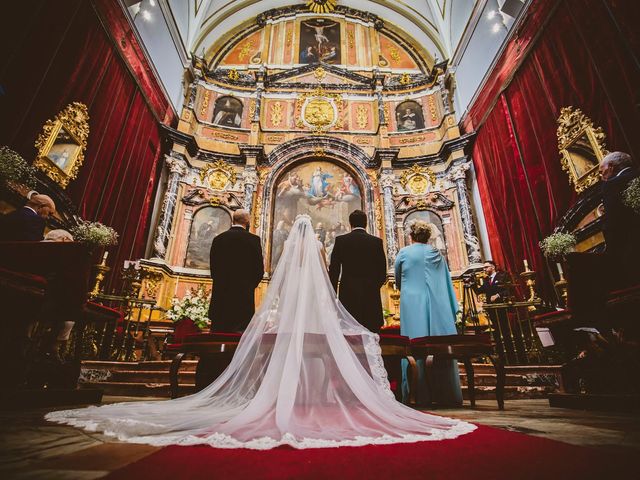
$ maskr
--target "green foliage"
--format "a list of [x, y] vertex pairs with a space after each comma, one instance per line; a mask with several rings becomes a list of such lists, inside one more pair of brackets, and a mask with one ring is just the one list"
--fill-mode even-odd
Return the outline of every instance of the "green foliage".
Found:
[[23, 185], [30, 188], [34, 188], [36, 184], [35, 170], [16, 152], [3, 145], [0, 149], [0, 184], [4, 184], [10, 182]]
[[640, 214], [640, 177], [637, 177], [630, 182], [628, 186], [623, 193], [623, 203], [628, 207], [632, 209], [635, 213]]
[[553, 233], [541, 241], [539, 245], [545, 257], [554, 260], [562, 259], [570, 252], [574, 251], [576, 244], [576, 239], [574, 235], [570, 233]]
[[118, 241], [118, 233], [112, 228], [104, 225], [99, 222], [83, 221], [70, 229], [75, 241], [82, 242], [97, 247], [106, 247], [116, 245]]

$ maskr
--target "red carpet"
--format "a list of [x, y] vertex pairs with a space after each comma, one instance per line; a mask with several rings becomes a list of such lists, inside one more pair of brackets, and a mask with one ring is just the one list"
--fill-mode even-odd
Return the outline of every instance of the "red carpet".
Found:
[[480, 426], [476, 431], [453, 440], [377, 446], [298, 450], [286, 447], [264, 451], [215, 449], [207, 446], [167, 447], [106, 477], [110, 479], [130, 479], [177, 480], [200, 479], [324, 479], [338, 480], [349, 479], [388, 479], [393, 480], [416, 479], [522, 480], [527, 479], [610, 479], [637, 478], [637, 462], [633, 461], [637, 453], [629, 449], [609, 450], [580, 447], [550, 440], [488, 427]]

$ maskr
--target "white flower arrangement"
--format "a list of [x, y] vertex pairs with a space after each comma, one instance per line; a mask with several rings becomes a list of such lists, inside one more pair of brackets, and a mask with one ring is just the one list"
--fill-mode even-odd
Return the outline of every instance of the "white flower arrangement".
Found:
[[564, 258], [569, 253], [574, 251], [576, 244], [576, 237], [570, 233], [553, 233], [541, 241], [539, 245], [545, 257], [556, 260]]
[[0, 184], [11, 182], [24, 185], [28, 187], [33, 188], [36, 184], [35, 170], [27, 163], [25, 159], [16, 152], [5, 146], [0, 147]]
[[81, 242], [97, 247], [106, 247], [116, 245], [118, 241], [118, 233], [112, 228], [104, 225], [99, 222], [93, 222], [81, 220], [78, 225], [74, 226], [70, 230], [75, 240]]
[[210, 300], [210, 291], [205, 290], [202, 285], [197, 289], [192, 289], [187, 292], [182, 299], [173, 298], [171, 307], [166, 311], [165, 317], [175, 322], [177, 322], [183, 319], [191, 319], [198, 328], [205, 329], [210, 326], [210, 321], [208, 317], [208, 313]]
[[635, 213], [640, 214], [640, 177], [637, 177], [630, 182], [628, 186], [623, 193], [623, 203], [628, 207], [632, 209]]

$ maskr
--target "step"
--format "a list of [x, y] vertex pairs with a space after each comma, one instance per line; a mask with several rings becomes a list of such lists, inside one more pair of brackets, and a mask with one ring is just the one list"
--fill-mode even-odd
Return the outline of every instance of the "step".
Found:
[[[139, 370], [120, 370], [116, 371], [112, 371], [108, 381], [113, 382], [148, 383], [169, 383], [169, 371]], [[195, 371], [184, 371], [180, 370], [178, 377], [179, 383], [195, 384]]]
[[[547, 398], [549, 394], [556, 390], [551, 387], [509, 386], [505, 386], [504, 391], [505, 400], [530, 399], [543, 398]], [[482, 400], [495, 399], [495, 386], [475, 386], [475, 394], [476, 400]], [[462, 387], [463, 398], [468, 400], [468, 388], [465, 386]]]
[[[168, 383], [146, 383], [120, 382], [98, 382], [89, 384], [81, 384], [80, 389], [90, 389], [100, 388], [104, 393], [104, 395], [137, 397], [151, 397], [170, 398], [170, 388]], [[182, 384], [178, 386], [179, 395], [187, 395], [195, 393], [195, 385]]]

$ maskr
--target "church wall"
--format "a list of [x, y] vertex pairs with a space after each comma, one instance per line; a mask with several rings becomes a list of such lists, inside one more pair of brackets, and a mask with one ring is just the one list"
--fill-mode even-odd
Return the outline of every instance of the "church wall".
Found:
[[6, 18], [21, 18], [17, 25], [3, 25], [9, 41], [0, 62], [2, 74], [1, 83], [4, 93], [0, 98], [0, 145], [8, 145], [29, 160], [34, 160], [36, 153], [34, 143], [44, 124], [72, 101], [80, 101], [88, 105], [90, 130], [85, 158], [77, 179], [72, 181], [66, 191], [83, 218], [102, 222], [113, 227], [120, 234], [120, 244], [111, 251], [110, 264], [122, 265], [123, 260], [143, 256], [148, 233], [152, 201], [158, 175], [157, 164], [161, 146], [159, 125], [162, 121], [171, 122], [173, 112], [138, 48], [119, 4], [105, 0], [52, 2], [44, 1], [12, 2], [11, 8], [22, 9]]
[[640, 163], [640, 137], [637, 133], [640, 117], [637, 107], [640, 81], [640, 69], [637, 27], [640, 17], [640, 5], [636, 2], [586, 0], [580, 8], [573, 8], [571, 3], [549, 0], [540, 5], [520, 28], [519, 36], [508, 45], [491, 78], [464, 121], [467, 132], [475, 128], [478, 133], [473, 152], [492, 253], [496, 260], [513, 272], [523, 271], [522, 260], [526, 259], [541, 276], [543, 288], [551, 296], [550, 278], [558, 275], [554, 266], [549, 266], [541, 256], [538, 241], [553, 231], [559, 219], [575, 203], [577, 196], [561, 166], [556, 137], [557, 119], [563, 106], [579, 108], [605, 131], [607, 149], [627, 151]]

